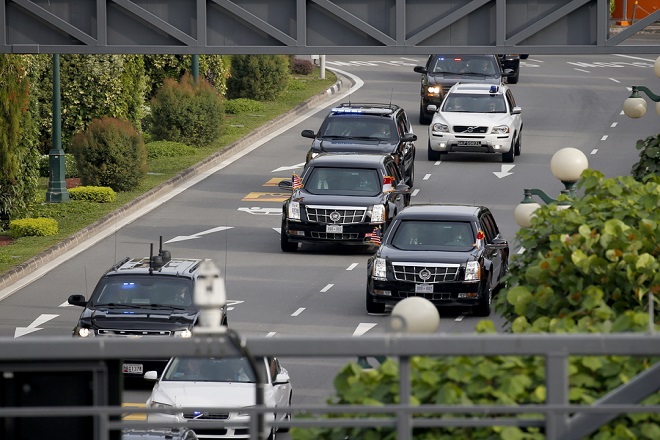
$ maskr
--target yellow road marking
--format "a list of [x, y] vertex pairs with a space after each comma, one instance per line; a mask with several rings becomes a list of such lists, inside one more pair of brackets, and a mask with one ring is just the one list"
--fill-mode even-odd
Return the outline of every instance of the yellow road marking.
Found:
[[[146, 420], [146, 414], [142, 413], [132, 413], [128, 414], [122, 414], [122, 420], [133, 420], [142, 421]], [[145, 408], [147, 404], [143, 403], [122, 403], [122, 408]]]
[[273, 202], [282, 202], [289, 198], [291, 194], [283, 193], [259, 192], [251, 192], [243, 198], [242, 201], [256, 201], [260, 202], [264, 201]]
[[279, 177], [275, 178], [272, 178], [267, 181], [263, 186], [278, 186], [279, 182], [286, 180], [290, 180], [292, 178], [288, 177], [290, 178], [283, 177], [285, 178]]

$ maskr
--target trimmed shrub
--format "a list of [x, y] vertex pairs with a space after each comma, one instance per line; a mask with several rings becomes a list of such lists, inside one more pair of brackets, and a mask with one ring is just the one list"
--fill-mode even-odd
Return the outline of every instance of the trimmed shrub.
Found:
[[16, 238], [26, 236], [52, 236], [58, 234], [58, 224], [56, 220], [51, 218], [45, 218], [42, 217], [38, 218], [31, 218], [19, 219], [10, 221], [9, 230], [12, 237]]
[[[66, 152], [65, 157], [65, 178], [76, 178], [80, 177], [76, 164], [74, 155]], [[49, 177], [50, 171], [49, 155], [48, 154], [44, 155], [41, 155], [39, 161], [39, 175], [42, 177]]]
[[194, 81], [191, 75], [185, 74], [179, 83], [171, 79], [166, 79], [163, 86], [151, 101], [150, 127], [155, 140], [166, 140], [184, 143], [197, 147], [207, 146], [215, 141], [220, 135], [224, 116], [224, 104], [223, 97], [204, 80]]
[[631, 172], [634, 179], [641, 182], [648, 176], [660, 174], [660, 135], [650, 136], [643, 140], [638, 140], [636, 144], [637, 150], [640, 150], [639, 157], [639, 161], [633, 165]]
[[236, 98], [238, 99], [227, 100], [225, 106], [225, 112], [229, 114], [236, 114], [259, 113], [264, 112], [266, 106], [261, 102], [246, 98]]
[[128, 121], [108, 117], [106, 118], [93, 120], [86, 131], [76, 134], [71, 145], [81, 177], [82, 184], [86, 186], [107, 186], [116, 191], [127, 191], [136, 187], [146, 174], [147, 165], [146, 161], [147, 155], [142, 137]]
[[259, 101], [268, 101], [275, 100], [287, 87], [290, 77], [289, 58], [285, 55], [233, 55], [231, 63], [231, 75], [227, 82], [227, 95], [228, 99], [247, 98]]
[[291, 73], [298, 75], [310, 75], [313, 71], [313, 64], [310, 60], [294, 58], [291, 63]]
[[183, 143], [170, 141], [154, 141], [146, 144], [149, 159], [154, 159], [162, 157], [176, 157], [196, 154], [196, 149]]
[[75, 200], [79, 201], [81, 200], [100, 203], [110, 203], [116, 201], [116, 193], [111, 187], [87, 186], [79, 186], [68, 190], [71, 200]]

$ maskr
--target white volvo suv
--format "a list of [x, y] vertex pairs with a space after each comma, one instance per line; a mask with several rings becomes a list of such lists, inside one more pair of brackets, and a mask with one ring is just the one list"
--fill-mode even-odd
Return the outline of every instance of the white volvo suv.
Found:
[[[450, 152], [469, 152], [501, 154], [503, 162], [511, 163], [521, 152], [522, 126], [522, 108], [517, 105], [509, 86], [465, 83], [456, 83], [447, 93], [439, 109], [436, 109], [429, 127], [428, 160], [438, 160], [442, 154]], [[428, 108], [433, 109], [435, 105]]]

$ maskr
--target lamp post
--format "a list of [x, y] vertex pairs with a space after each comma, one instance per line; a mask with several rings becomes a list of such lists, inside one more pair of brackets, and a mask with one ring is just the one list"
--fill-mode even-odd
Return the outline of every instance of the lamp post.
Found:
[[[565, 187], [561, 192], [571, 198], [575, 198], [576, 194], [575, 186], [583, 171], [588, 168], [588, 159], [581, 151], [575, 148], [563, 148], [555, 153], [552, 158], [550, 166], [553, 175], [563, 183]], [[535, 210], [539, 208], [540, 204], [534, 201], [533, 196], [537, 196], [546, 204], [557, 203], [557, 200], [549, 196], [543, 190], [526, 188], [524, 191], [524, 197], [520, 204], [514, 209], [514, 217], [518, 225], [525, 228], [531, 226], [531, 219]], [[567, 202], [558, 202], [558, 209], [564, 209], [571, 205]]]
[[[631, 118], [636, 119], [645, 115], [647, 110], [647, 103], [645, 99], [641, 97], [639, 92], [645, 93], [650, 99], [656, 103], [656, 113], [660, 115], [660, 96], [656, 95], [647, 86], [636, 85], [638, 86], [632, 86], [632, 94], [624, 101], [623, 108], [624, 114]], [[654, 72], [656, 76], [660, 78], [660, 57], [658, 57], [654, 64]]]

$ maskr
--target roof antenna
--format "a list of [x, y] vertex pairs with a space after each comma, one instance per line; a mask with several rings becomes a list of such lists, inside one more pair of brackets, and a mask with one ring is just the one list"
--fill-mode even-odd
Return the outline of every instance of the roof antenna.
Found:
[[392, 103], [393, 91], [393, 87], [391, 90], [391, 94], [390, 98], [389, 107], [392, 108]]

